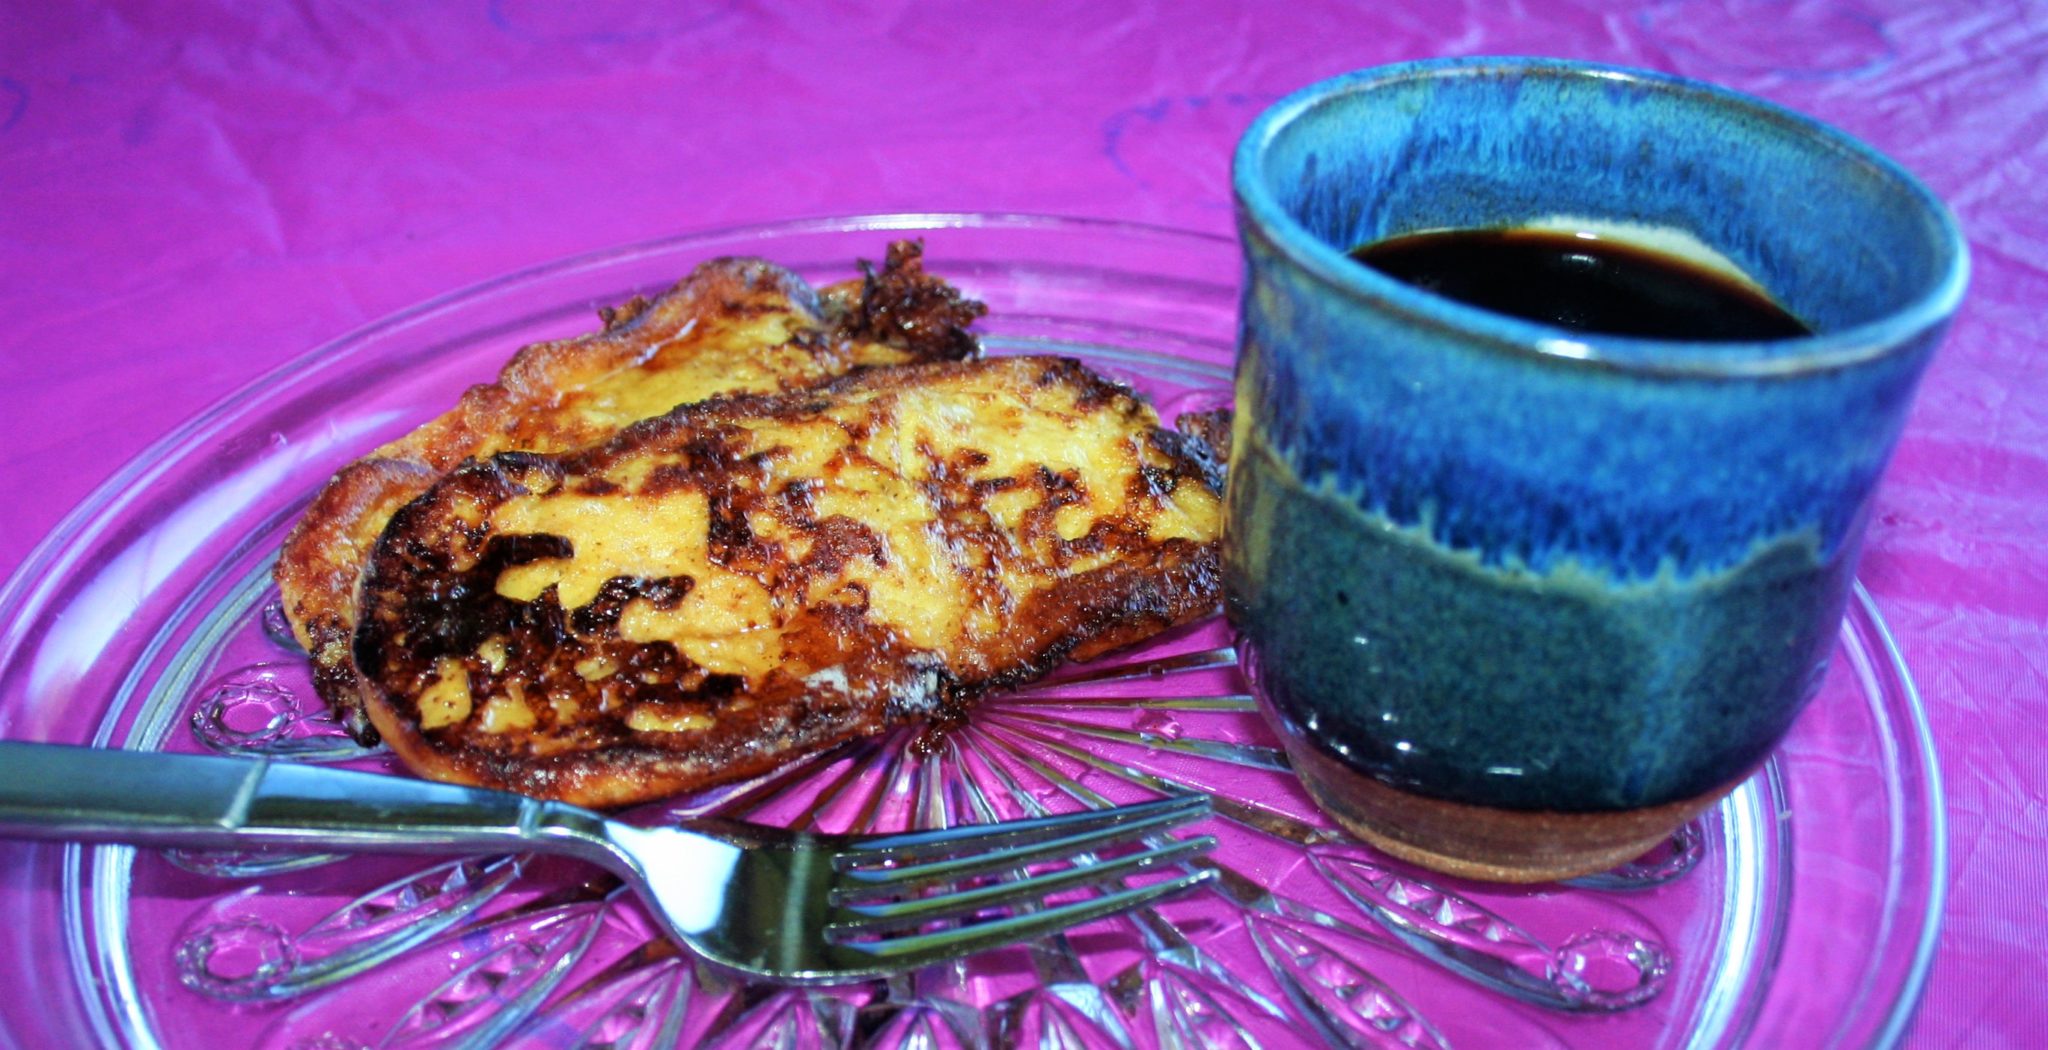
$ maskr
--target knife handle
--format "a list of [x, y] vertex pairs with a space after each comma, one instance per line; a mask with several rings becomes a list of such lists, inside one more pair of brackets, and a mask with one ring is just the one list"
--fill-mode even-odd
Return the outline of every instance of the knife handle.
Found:
[[604, 818], [589, 810], [502, 792], [381, 775], [251, 759], [104, 749], [0, 740], [0, 837], [214, 848], [300, 847], [330, 852], [456, 853], [512, 850], [565, 853], [601, 862], [609, 861]]

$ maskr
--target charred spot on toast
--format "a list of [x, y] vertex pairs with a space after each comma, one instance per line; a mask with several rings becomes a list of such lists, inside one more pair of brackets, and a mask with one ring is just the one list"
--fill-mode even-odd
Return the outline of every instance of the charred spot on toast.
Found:
[[1215, 482], [1219, 485], [1232, 452], [1232, 436], [1233, 412], [1229, 407], [1199, 412], [1184, 413], [1175, 422], [1174, 432], [1171, 437], [1183, 439], [1182, 449], [1202, 459]]
[[922, 360], [960, 360], [976, 355], [980, 347], [967, 328], [986, 313], [985, 305], [969, 298], [943, 280], [927, 275], [922, 268], [922, 241], [899, 241], [889, 244], [883, 269], [878, 273], [866, 259], [858, 263], [863, 274], [857, 295], [843, 305], [834, 318], [834, 327], [844, 338], [880, 342], [911, 349]]

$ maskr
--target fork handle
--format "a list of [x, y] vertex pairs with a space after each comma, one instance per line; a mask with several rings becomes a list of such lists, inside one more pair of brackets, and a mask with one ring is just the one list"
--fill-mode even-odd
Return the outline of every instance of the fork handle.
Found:
[[237, 758], [157, 753], [0, 741], [0, 837], [67, 840], [208, 848], [303, 847], [322, 851], [444, 853], [509, 850], [566, 853], [613, 867], [613, 852], [605, 846], [605, 819], [592, 811], [507, 793], [372, 774]]

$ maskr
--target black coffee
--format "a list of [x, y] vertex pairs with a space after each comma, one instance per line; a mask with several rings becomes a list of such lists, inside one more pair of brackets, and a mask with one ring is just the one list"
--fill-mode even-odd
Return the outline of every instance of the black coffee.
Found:
[[1805, 336], [1812, 331], [1764, 294], [1746, 284], [1683, 259], [1612, 240], [1580, 237], [1566, 231], [1476, 229], [1429, 232], [1392, 238], [1353, 249], [1351, 257], [1383, 273], [1423, 289], [1481, 308], [1578, 331], [1628, 336], [1688, 340], [1743, 341]]

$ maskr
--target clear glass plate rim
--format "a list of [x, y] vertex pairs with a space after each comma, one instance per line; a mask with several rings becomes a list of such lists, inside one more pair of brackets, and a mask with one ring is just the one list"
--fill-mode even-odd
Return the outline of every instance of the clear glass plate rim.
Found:
[[[32, 618], [57, 590], [63, 567], [80, 557], [116, 517], [120, 506], [143, 489], [184, 450], [235, 423], [257, 398], [349, 365], [363, 350], [447, 311], [467, 308], [535, 283], [626, 264], [645, 256], [682, 251], [696, 244], [772, 239], [793, 234], [932, 229], [989, 228], [1136, 236], [1216, 250], [1234, 243], [1230, 237], [1214, 233], [1106, 219], [1021, 213], [905, 212], [815, 217], [699, 230], [577, 254], [477, 282], [407, 307], [294, 356], [218, 400], [150, 444], [91, 491], [30, 552], [0, 589], [0, 616], [6, 620], [0, 637], [0, 667], [13, 663]], [[1893, 1045], [1903, 1036], [1924, 989], [1936, 949], [1947, 890], [1946, 813], [1938, 760], [1918, 687], [1873, 597], [1859, 581], [1853, 595], [1870, 629], [1863, 642], [1877, 642], [1876, 653], [1901, 693], [1904, 726], [1910, 730], [1911, 774], [1927, 806], [1919, 822], [1927, 869], [1926, 906], [1916, 934], [1912, 961], [1890, 997], [1886, 1018], [1874, 1035], [1874, 1045]]]
[[[1927, 866], [1926, 904], [1917, 933], [1911, 963], [1892, 998], [1890, 1010], [1872, 1045], [1892, 1047], [1902, 1040], [1924, 993], [1936, 953], [1947, 900], [1949, 871], [1946, 801], [1939, 760], [1923, 700], [1903, 653], [1867, 586], [1859, 579], [1853, 582], [1852, 601], [1865, 613], [1865, 621], [1879, 648], [1875, 654], [1884, 660], [1904, 703], [1902, 713], [1909, 723], [1925, 806], [1923, 841]], [[1873, 638], [1859, 639], [1867, 648]]]

